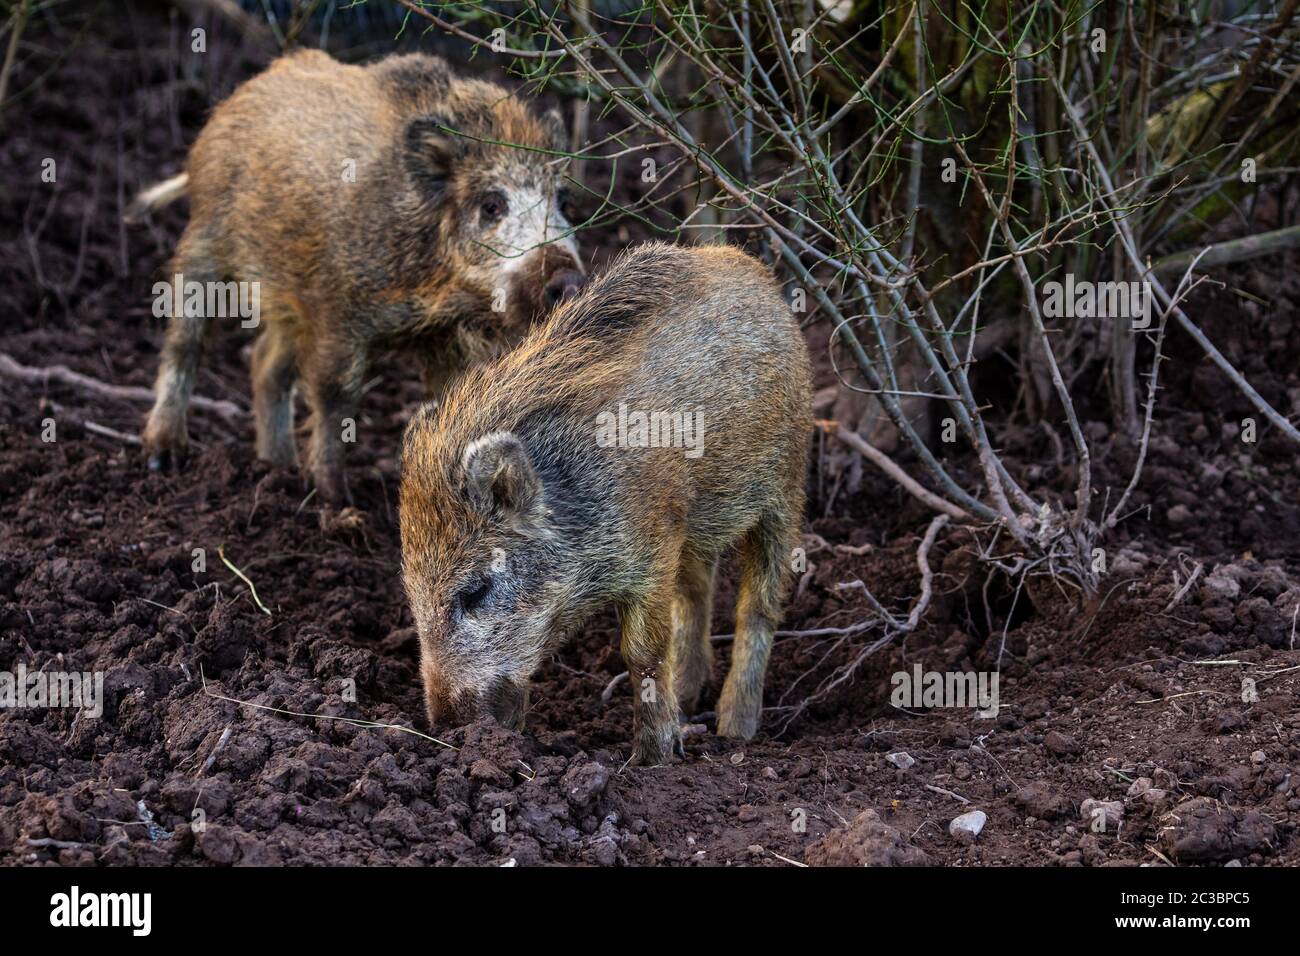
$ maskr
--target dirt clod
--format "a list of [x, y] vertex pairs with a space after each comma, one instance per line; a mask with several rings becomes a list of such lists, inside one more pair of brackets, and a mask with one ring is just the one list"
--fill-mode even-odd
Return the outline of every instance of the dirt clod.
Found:
[[803, 860], [811, 866], [918, 866], [929, 865], [931, 860], [923, 850], [908, 843], [900, 831], [882, 821], [875, 810], [865, 810], [845, 826], [833, 830], [820, 840], [809, 846]]
[[1183, 863], [1206, 862], [1272, 852], [1277, 835], [1275, 825], [1266, 815], [1254, 810], [1239, 813], [1208, 798], [1197, 798], [1178, 804], [1166, 816], [1161, 834], [1161, 841], [1175, 859]]

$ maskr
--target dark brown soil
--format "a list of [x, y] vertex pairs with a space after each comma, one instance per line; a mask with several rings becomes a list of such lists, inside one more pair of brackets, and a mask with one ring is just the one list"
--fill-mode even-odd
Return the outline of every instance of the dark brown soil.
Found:
[[[200, 410], [193, 417], [194, 456], [182, 474], [150, 475], [133, 445], [87, 428], [87, 422], [134, 434], [144, 408], [51, 383], [45, 388], [0, 377], [0, 669], [103, 671], [107, 701], [101, 720], [58, 709], [0, 710], [0, 862], [80, 864], [723, 864], [882, 863], [1077, 865], [1187, 863], [1300, 864], [1300, 662], [1293, 610], [1300, 601], [1300, 454], [1266, 428], [1253, 446], [1236, 436], [1249, 407], [1191, 343], [1173, 333], [1150, 460], [1130, 517], [1107, 547], [1109, 572], [1096, 613], [1041, 610], [1000, 580], [986, 585], [967, 532], [948, 531], [934, 547], [936, 601], [918, 633], [866, 660], [855, 677], [781, 730], [792, 706], [869, 641], [793, 636], [778, 640], [769, 674], [767, 732], [743, 747], [705, 733], [688, 736], [686, 761], [659, 769], [624, 768], [632, 716], [625, 686], [603, 705], [600, 693], [621, 670], [614, 619], [602, 619], [542, 668], [524, 734], [481, 722], [426, 738], [369, 722], [429, 731], [421, 709], [415, 637], [398, 575], [396, 451], [402, 426], [421, 396], [412, 369], [399, 358], [385, 366], [367, 398], [348, 468], [369, 525], [363, 541], [325, 536], [299, 476], [255, 461], [249, 422], [234, 426]], [[28, 366], [64, 365], [114, 384], [150, 386], [160, 333], [147, 294], [184, 222], [183, 203], [148, 228], [125, 230], [116, 221], [124, 197], [176, 167], [210, 103], [256, 66], [214, 39], [210, 86], [184, 88], [167, 66], [177, 27], [144, 4], [126, 31], [44, 38], [76, 49], [10, 109], [0, 153], [0, 349]], [[874, 473], [863, 489], [808, 525], [831, 545], [871, 545], [863, 554], [813, 550], [814, 573], [786, 614], [789, 630], [844, 626], [868, 615], [860, 595], [834, 585], [860, 578], [888, 605], [905, 610], [917, 591], [915, 548], [929, 516]], [[1300, 399], [1297, 259], [1239, 269], [1188, 307], [1269, 399], [1293, 414]], [[923, 670], [1000, 670], [1001, 715], [989, 720], [965, 710], [901, 711], [890, 706], [891, 674]], [[246, 405], [247, 332], [221, 330], [201, 371], [199, 391]], [[1129, 476], [1136, 448], [1093, 421], [1098, 486], [1118, 496]], [[584, 235], [597, 265], [647, 228], [633, 221]], [[1005, 445], [1014, 462], [1053, 462], [1051, 443], [1007, 429]], [[989, 819], [973, 845], [949, 835], [949, 821], [974, 809]], [[1072, 485], [1060, 464], [1036, 467], [1039, 485]], [[734, 588], [723, 585], [715, 630], [728, 633]], [[1166, 611], [1176, 588], [1199, 562], [1205, 568], [1184, 598]], [[57, 188], [39, 181], [42, 157], [59, 161]], [[254, 583], [265, 613], [219, 552]], [[1243, 677], [1255, 680], [1259, 701], [1243, 702]], [[41, 441], [45, 418], [56, 421], [57, 441]], [[207, 570], [194, 571], [194, 549], [204, 549]]]

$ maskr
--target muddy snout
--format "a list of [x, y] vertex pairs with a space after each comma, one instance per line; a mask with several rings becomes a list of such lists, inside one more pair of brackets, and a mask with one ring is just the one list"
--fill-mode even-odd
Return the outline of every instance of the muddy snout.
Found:
[[547, 281], [544, 290], [545, 303], [550, 307], [554, 307], [567, 300], [576, 297], [581, 290], [585, 282], [585, 277], [575, 269], [568, 268], [555, 271]]
[[517, 684], [504, 678], [497, 680], [488, 691], [478, 694], [467, 692], [454, 697], [446, 693], [439, 687], [426, 685], [426, 705], [431, 726], [435, 728], [463, 726], [485, 716], [490, 716], [501, 726], [513, 729], [522, 729], [528, 702], [528, 686]]
[[546, 246], [533, 253], [527, 265], [516, 274], [515, 298], [528, 316], [527, 324], [537, 321], [548, 313], [551, 309], [579, 293], [586, 281], [586, 277], [580, 265], [568, 251], [554, 246]]
[[500, 679], [485, 696], [479, 713], [488, 713], [502, 726], [514, 729], [521, 729], [523, 725], [528, 703], [528, 684], [520, 685], [506, 679]]

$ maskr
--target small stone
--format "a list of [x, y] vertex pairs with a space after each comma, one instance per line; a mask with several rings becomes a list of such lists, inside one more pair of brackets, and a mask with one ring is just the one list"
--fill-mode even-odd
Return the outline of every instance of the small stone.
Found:
[[738, 765], [744, 762], [745, 758], [745, 754], [744, 751], [737, 751], [730, 756], [730, 762], [734, 765]]
[[769, 766], [762, 769], [761, 776], [762, 778], [768, 780], [778, 780], [779, 776], [776, 770]]
[[956, 817], [950, 822], [949, 829], [950, 834], [960, 842], [969, 844], [974, 842], [984, 827], [987, 821], [987, 816], [983, 811], [973, 810]]
[[1250, 755], [1251, 762], [1257, 765], [1261, 765], [1267, 763], [1267, 756], [1265, 752], [1261, 750], [1257, 750]]
[[1043, 742], [1048, 751], [1058, 756], [1073, 756], [1081, 752], [1081, 748], [1074, 738], [1053, 729], [1045, 735]]
[[1130, 786], [1127, 792], [1127, 797], [1131, 799], [1139, 798], [1153, 787], [1153, 780], [1148, 777], [1139, 777]]
[[1191, 520], [1193, 516], [1191, 510], [1186, 506], [1178, 503], [1168, 510], [1166, 517], [1170, 524], [1175, 525], [1181, 525], [1185, 524]]
[[740, 805], [737, 816], [739, 821], [743, 823], [752, 822], [758, 819], [760, 814], [754, 806], [749, 804]]
[[900, 751], [888, 754], [886, 759], [901, 770], [906, 770], [915, 765], [915, 759], [905, 752]]
[[[1096, 830], [1104, 828], [1104, 832], [1117, 832], [1122, 824], [1124, 815], [1124, 804], [1119, 801], [1103, 801], [1090, 798], [1083, 801], [1080, 807], [1081, 818], [1088, 824], [1090, 829]], [[1097, 821], [1101, 821], [1099, 827]]]

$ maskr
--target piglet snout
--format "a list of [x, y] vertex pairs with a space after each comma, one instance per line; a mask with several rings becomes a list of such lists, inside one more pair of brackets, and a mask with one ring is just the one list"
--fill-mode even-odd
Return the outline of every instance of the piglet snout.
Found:
[[582, 288], [585, 280], [583, 275], [574, 269], [561, 269], [552, 274], [545, 284], [545, 296], [547, 304], [553, 307], [576, 296]]

